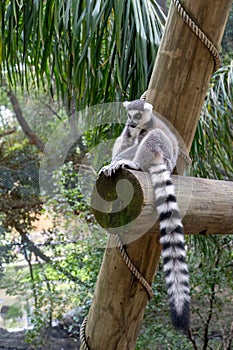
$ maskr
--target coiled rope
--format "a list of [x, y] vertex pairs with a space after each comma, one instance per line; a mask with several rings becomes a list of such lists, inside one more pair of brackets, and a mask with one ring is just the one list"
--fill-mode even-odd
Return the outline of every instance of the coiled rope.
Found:
[[154, 297], [153, 296], [154, 294], [152, 289], [150, 285], [146, 280], [135, 266], [129, 257], [122, 243], [121, 239], [119, 235], [113, 235], [115, 236], [115, 240], [117, 244], [117, 247], [125, 263], [128, 267], [129, 269], [136, 278], [141, 284], [144, 288], [148, 295], [148, 298], [149, 300]]
[[85, 331], [88, 319], [88, 317], [86, 316], [83, 321], [80, 329], [80, 339], [81, 345], [83, 350], [89, 350], [89, 347], [86, 340]]
[[214, 61], [214, 73], [220, 67], [220, 63], [221, 63], [219, 51], [213, 43], [206, 35], [191, 18], [185, 10], [181, 4], [179, 0], [173, 0], [173, 2], [179, 14], [185, 22], [193, 32], [201, 41], [207, 48], [213, 57]]

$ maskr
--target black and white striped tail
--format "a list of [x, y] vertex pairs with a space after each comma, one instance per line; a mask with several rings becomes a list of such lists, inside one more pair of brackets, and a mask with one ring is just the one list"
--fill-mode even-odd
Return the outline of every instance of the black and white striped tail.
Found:
[[186, 332], [189, 326], [189, 310], [190, 302], [189, 279], [188, 267], [186, 261], [186, 255], [184, 245], [184, 241], [183, 226], [180, 217], [179, 209], [175, 195], [170, 172], [167, 168], [166, 164], [154, 165], [149, 169], [155, 193], [155, 197], [156, 205], [159, 216], [161, 237], [160, 238], [160, 242], [162, 246], [162, 255], [164, 268], [165, 278], [169, 300], [172, 322], [175, 327]]

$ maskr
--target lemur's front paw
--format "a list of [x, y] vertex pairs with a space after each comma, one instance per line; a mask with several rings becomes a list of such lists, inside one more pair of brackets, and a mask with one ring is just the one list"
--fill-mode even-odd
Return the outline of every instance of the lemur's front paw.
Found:
[[112, 163], [108, 165], [101, 168], [98, 174], [99, 176], [102, 172], [105, 176], [109, 177], [113, 175], [118, 169], [123, 168], [128, 168], [136, 170], [140, 169], [139, 168], [139, 166], [132, 161], [128, 160], [125, 160], [123, 159], [116, 162], [117, 163]]
[[140, 168], [137, 164], [130, 160], [126, 160], [122, 159], [123, 160], [119, 160], [116, 164], [116, 167], [117, 169], [122, 168], [129, 168], [135, 170], [139, 170]]
[[106, 174], [108, 169], [110, 165], [106, 165], [108, 166], [104, 166], [99, 170], [98, 175], [99, 175], [103, 174], [101, 173]]
[[115, 171], [119, 168], [117, 167], [116, 169], [116, 163], [112, 163], [108, 165], [101, 168], [98, 174], [99, 175], [103, 173], [105, 176], [110, 177], [113, 173], [114, 175]]

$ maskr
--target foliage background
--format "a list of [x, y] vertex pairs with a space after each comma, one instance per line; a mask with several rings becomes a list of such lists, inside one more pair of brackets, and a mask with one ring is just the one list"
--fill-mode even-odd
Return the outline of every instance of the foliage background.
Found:
[[[44, 210], [39, 190], [39, 166], [45, 144], [57, 126], [79, 110], [87, 106], [113, 101], [137, 98], [146, 90], [165, 23], [165, 16], [158, 6], [158, 2], [151, 0], [118, 1], [88, 0], [71, 1], [45, 0], [47, 1], [0, 1], [1, 48], [0, 53], [1, 76], [0, 115], [0, 233], [1, 237], [0, 256], [1, 288], [7, 288], [10, 294], [23, 294], [27, 290], [27, 296], [33, 306], [31, 310], [34, 328], [30, 335], [32, 340], [44, 324], [51, 325], [54, 318], [61, 318], [64, 312], [77, 306], [74, 325], [86, 314], [90, 303], [103, 252], [99, 247], [104, 246], [106, 237], [100, 236], [99, 228], [82, 198], [77, 181], [77, 168], [84, 154], [88, 154], [98, 138], [106, 139], [113, 133], [117, 136], [122, 126], [115, 128], [106, 124], [102, 129], [89, 132], [72, 148], [67, 156], [65, 166], [55, 174], [53, 179], [71, 204], [67, 207], [56, 193], [49, 204], [53, 227], [40, 233], [44, 239], [39, 243], [33, 240], [32, 232]], [[228, 236], [213, 237], [190, 237], [188, 241], [189, 261], [192, 279], [193, 317], [192, 334], [188, 340], [179, 336], [166, 324], [168, 319], [162, 272], [157, 273], [154, 284], [155, 298], [148, 306], [136, 349], [219, 349], [230, 350], [232, 342], [232, 311], [230, 307], [232, 300], [232, 242]], [[213, 76], [205, 102], [191, 151], [193, 163], [193, 175], [226, 180], [233, 180], [232, 138], [233, 112], [232, 10], [222, 45], [222, 68]], [[16, 261], [16, 247], [24, 258], [28, 269], [9, 274], [8, 262]], [[72, 118], [68, 120], [72, 130], [76, 131]], [[70, 333], [78, 332], [75, 326], [71, 326]], [[167, 3], [160, 1], [165, 9]], [[6, 117], [9, 110], [13, 113]]]

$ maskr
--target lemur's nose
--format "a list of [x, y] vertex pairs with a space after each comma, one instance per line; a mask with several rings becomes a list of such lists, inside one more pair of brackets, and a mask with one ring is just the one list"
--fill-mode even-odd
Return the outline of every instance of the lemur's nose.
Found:
[[138, 125], [136, 123], [130, 122], [129, 126], [132, 128], [134, 128]]

